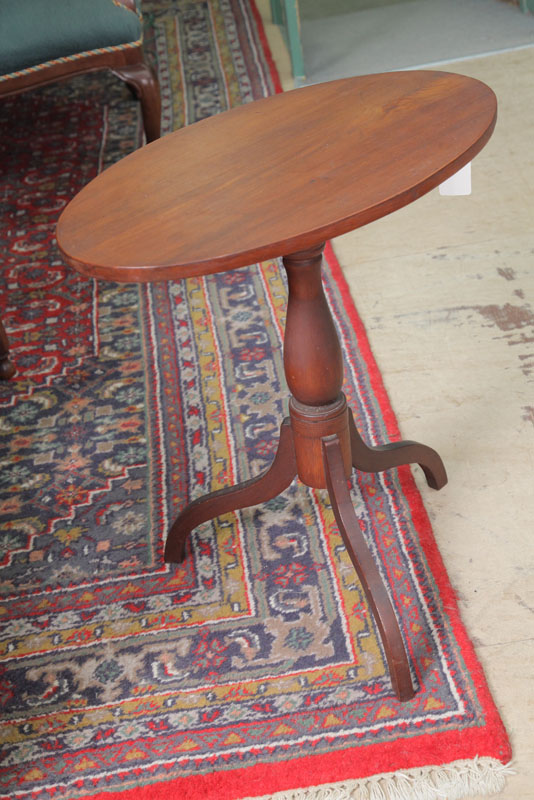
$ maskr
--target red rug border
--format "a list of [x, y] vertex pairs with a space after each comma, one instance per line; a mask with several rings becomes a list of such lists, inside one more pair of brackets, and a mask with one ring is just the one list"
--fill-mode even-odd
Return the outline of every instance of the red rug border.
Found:
[[269, 69], [274, 88], [276, 93], [282, 93], [283, 89], [278, 71], [274, 61], [261, 16], [256, 4], [256, 0], [249, 0], [250, 7], [256, 26], [259, 38], [263, 48], [264, 57]]
[[[274, 792], [287, 791], [368, 777], [372, 775], [424, 766], [450, 763], [457, 760], [488, 756], [507, 764], [511, 757], [510, 744], [474, 649], [460, 616], [457, 599], [435, 540], [428, 515], [410, 469], [402, 467], [399, 471], [400, 482], [409, 502], [414, 523], [419, 533], [421, 543], [455, 635], [485, 711], [486, 723], [484, 728], [422, 735], [417, 740], [413, 737], [354, 749], [348, 748], [333, 753], [252, 766], [228, 771], [215, 771], [205, 775], [190, 776], [120, 791], [104, 791], [91, 796], [90, 800], [151, 800], [161, 797], [162, 792], [169, 797], [178, 797], [182, 800], [197, 800], [201, 797], [215, 796], [220, 800], [235, 800], [246, 797], [259, 797]], [[327, 242], [325, 256], [343, 302], [345, 310], [354, 328], [361, 353], [368, 368], [371, 385], [380, 407], [389, 437], [399, 438], [399, 426], [377, 364], [371, 349], [365, 328], [352, 299], [349, 288], [331, 244]], [[255, 0], [250, 0], [250, 5], [276, 93], [283, 91]], [[414, 753], [414, 742], [419, 746]], [[488, 727], [494, 732], [488, 736]], [[243, 792], [244, 783], [249, 787]]]

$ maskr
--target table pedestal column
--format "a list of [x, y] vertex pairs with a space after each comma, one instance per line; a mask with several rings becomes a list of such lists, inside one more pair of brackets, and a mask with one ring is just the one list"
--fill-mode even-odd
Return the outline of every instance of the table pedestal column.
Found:
[[284, 368], [291, 395], [289, 407], [290, 415], [282, 423], [278, 448], [270, 468], [258, 477], [229, 488], [214, 492], [189, 504], [179, 515], [169, 531], [165, 551], [165, 561], [180, 562], [185, 558], [185, 541], [194, 527], [224, 513], [264, 502], [284, 491], [296, 476], [308, 486], [328, 490], [337, 523], [349, 555], [362, 584], [381, 636], [394, 690], [400, 701], [409, 700], [414, 694], [408, 659], [394, 609], [377, 567], [362, 535], [346, 483], [353, 467], [362, 471], [375, 472], [410, 463], [420, 463], [430, 487], [438, 489], [445, 485], [447, 478], [443, 464], [438, 454], [428, 446], [408, 441], [370, 448], [362, 440], [342, 392], [343, 368], [341, 348], [322, 286], [321, 271], [323, 244], [314, 248], [287, 256], [282, 260], [288, 276], [288, 304], [284, 348]]

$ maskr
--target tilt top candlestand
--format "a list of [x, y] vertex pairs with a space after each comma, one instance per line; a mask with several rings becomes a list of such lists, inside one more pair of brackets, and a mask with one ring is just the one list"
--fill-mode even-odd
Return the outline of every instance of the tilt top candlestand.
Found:
[[496, 117], [496, 97], [486, 85], [462, 76], [426, 70], [357, 77], [313, 86], [250, 103], [173, 133], [122, 160], [91, 182], [65, 209], [58, 224], [58, 242], [68, 262], [84, 275], [118, 281], [152, 281], [210, 274], [281, 256], [288, 278], [288, 300], [284, 347], [284, 368], [290, 392], [289, 417], [282, 422], [278, 449], [270, 468], [261, 476], [193, 501], [180, 513], [168, 533], [164, 560], [177, 563], [184, 559], [186, 539], [193, 528], [221, 514], [263, 502], [281, 493], [296, 476], [306, 485], [328, 491], [340, 533], [366, 593], [382, 639], [394, 690], [401, 702], [414, 696], [410, 667], [396, 615], [378, 569], [360, 531], [347, 486], [352, 469], [375, 472], [411, 463], [419, 463], [431, 488], [440, 489], [448, 480], [440, 456], [428, 446], [409, 441], [369, 448], [361, 438], [341, 390], [343, 378], [341, 349], [320, 279], [324, 240], [371, 222], [409, 203], [453, 175], [480, 151], [492, 133]]

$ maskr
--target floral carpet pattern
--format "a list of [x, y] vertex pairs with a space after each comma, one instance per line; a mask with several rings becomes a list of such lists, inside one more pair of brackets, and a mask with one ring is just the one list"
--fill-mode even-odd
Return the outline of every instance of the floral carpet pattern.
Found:
[[[1, 309], [19, 374], [0, 388], [0, 796], [23, 800], [107, 796], [166, 783], [178, 798], [235, 798], [364, 775], [366, 770], [404, 767], [487, 755], [507, 761], [508, 743], [462, 626], [420, 499], [408, 468], [379, 475], [354, 474], [352, 494], [360, 525], [391, 589], [419, 690], [412, 702], [400, 704], [393, 694], [376, 628], [324, 494], [295, 483], [281, 496], [261, 506], [221, 517], [194, 530], [185, 562], [178, 567], [163, 564], [163, 543], [170, 522], [188, 500], [263, 471], [272, 459], [288, 396], [281, 364], [286, 285], [276, 260], [209, 277], [143, 286], [86, 281], [63, 265], [54, 241], [55, 222], [64, 205], [92, 176], [143, 143], [139, 109], [122, 83], [109, 75], [95, 74], [3, 101], [0, 113], [7, 133], [2, 142], [4, 214], [2, 225]], [[145, 2], [146, 48], [161, 81], [163, 133], [278, 90], [256, 12], [245, 0], [188, 0], [179, 3]], [[346, 393], [364, 439], [377, 444], [399, 435], [362, 328], [330, 250], [324, 285], [337, 322], [346, 362]]]

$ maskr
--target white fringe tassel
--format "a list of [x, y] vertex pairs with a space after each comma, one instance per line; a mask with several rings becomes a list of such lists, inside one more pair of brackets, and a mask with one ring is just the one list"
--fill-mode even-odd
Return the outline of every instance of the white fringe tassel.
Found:
[[479, 795], [489, 795], [499, 793], [505, 788], [506, 776], [513, 773], [509, 765], [504, 765], [496, 759], [484, 757], [471, 760], [460, 760], [440, 766], [429, 766], [398, 772], [386, 773], [361, 779], [346, 781], [339, 783], [275, 793], [253, 800], [458, 800]]

